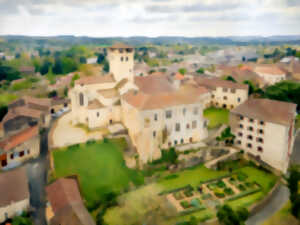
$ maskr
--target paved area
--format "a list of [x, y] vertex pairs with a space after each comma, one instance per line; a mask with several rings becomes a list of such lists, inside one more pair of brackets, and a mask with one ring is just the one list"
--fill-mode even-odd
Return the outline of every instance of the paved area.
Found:
[[246, 222], [246, 225], [260, 225], [266, 220], [283, 207], [288, 200], [289, 198], [289, 191], [287, 187], [283, 185], [280, 185], [278, 189], [266, 207], [265, 207], [260, 211], [254, 215], [249, 218]]
[[53, 130], [50, 135], [50, 142], [51, 148], [63, 147], [66, 146], [79, 143], [84, 143], [91, 139], [102, 139], [102, 132], [99, 130], [89, 132], [83, 128], [73, 126], [71, 122], [71, 112], [65, 114], [60, 118], [56, 121], [52, 129], [54, 129]]
[[236, 154], [237, 154], [237, 150], [233, 148], [228, 147], [224, 147], [224, 149], [229, 150], [229, 153], [220, 157], [217, 158], [213, 160], [209, 161], [206, 164], [205, 162], [205, 167], [209, 168], [213, 168], [218, 162], [222, 162], [226, 160]]

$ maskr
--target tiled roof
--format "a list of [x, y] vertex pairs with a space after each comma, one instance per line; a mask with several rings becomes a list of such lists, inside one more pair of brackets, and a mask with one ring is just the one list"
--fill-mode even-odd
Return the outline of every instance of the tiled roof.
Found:
[[200, 102], [201, 96], [202, 95], [210, 92], [206, 88], [200, 87], [190, 86], [190, 87], [173, 92], [166, 93], [152, 94], [154, 95], [144, 93], [140, 91], [130, 91], [123, 95], [123, 99], [131, 105], [136, 108], [143, 110], [161, 109], [173, 106], [182, 105], [194, 104]]
[[175, 90], [172, 84], [169, 80], [167, 76], [163, 75], [162, 76], [158, 76], [151, 74], [151, 75], [144, 77], [135, 77], [135, 81], [134, 79], [136, 85], [142, 93], [150, 94], [167, 93], [175, 91]]
[[28, 181], [27, 176], [26, 169], [25, 167], [21, 167], [16, 169], [5, 172], [1, 172], [0, 175], [0, 188], [1, 192], [0, 197], [0, 208], [5, 207], [13, 203], [13, 202], [16, 203], [24, 200], [29, 199], [30, 194], [29, 193]]
[[259, 73], [271, 75], [284, 75], [285, 73], [280, 69], [278, 67], [274, 65], [258, 65], [260, 66], [256, 66], [255, 71], [257, 73]]
[[114, 98], [119, 96], [119, 95], [118, 91], [114, 88], [110, 88], [112, 89], [106, 89], [98, 90], [97, 93], [99, 93], [101, 95], [105, 98], [111, 98], [109, 99]]
[[175, 80], [183, 80], [184, 78], [184, 76], [182, 74], [178, 73], [176, 73], [174, 77]]
[[234, 109], [231, 112], [235, 114], [243, 115], [250, 118], [257, 119], [269, 122], [285, 125], [290, 125], [292, 121], [293, 121], [295, 117], [296, 109], [297, 105], [292, 103], [285, 102], [267, 99], [255, 99], [251, 98], [246, 101], [242, 104], [238, 106]]
[[0, 148], [6, 151], [8, 151], [29, 140], [34, 137], [35, 137], [39, 134], [39, 130], [38, 126], [33, 126], [35, 127], [30, 127], [0, 142]]
[[41, 115], [42, 115], [42, 111], [26, 107], [27, 106], [20, 106], [22, 107], [17, 107], [9, 110], [8, 112], [3, 119], [3, 123], [7, 122], [9, 120], [16, 118], [20, 116], [30, 117], [31, 118], [40, 119]]
[[[78, 188], [78, 184], [76, 180], [71, 178], [61, 178], [56, 181], [48, 186], [46, 188], [47, 197], [49, 201], [54, 212], [55, 216], [51, 222], [52, 225], [60, 224], [89, 225], [95, 225], [95, 223], [85, 207], [84, 207], [80, 193]], [[72, 223], [69, 222], [72, 221]]]
[[104, 75], [90, 76], [84, 77], [80, 79], [75, 81], [75, 84], [78, 85], [87, 85], [91, 84], [106, 83], [114, 83], [115, 81], [114, 76], [111, 74], [107, 74], [109, 75]]
[[88, 105], [88, 109], [92, 110], [102, 108], [104, 107], [104, 105], [96, 99], [95, 99], [91, 101], [89, 101]]
[[218, 87], [222, 87], [234, 89], [243, 89], [248, 90], [248, 86], [246, 85], [233, 82], [224, 80], [217, 78], [210, 78], [198, 76], [194, 78], [194, 79], [197, 83], [199, 86], [203, 86], [211, 89], [215, 89]]
[[128, 49], [126, 48], [131, 48], [131, 49], [134, 47], [125, 44], [123, 43], [116, 43], [114, 44], [110, 47], [108, 48], [118, 49], [123, 48]]

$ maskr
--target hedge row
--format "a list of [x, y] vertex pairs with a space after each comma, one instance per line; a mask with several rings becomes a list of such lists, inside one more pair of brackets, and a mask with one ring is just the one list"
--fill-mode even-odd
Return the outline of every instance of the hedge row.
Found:
[[258, 192], [261, 191], [261, 188], [257, 188], [257, 189], [246, 191], [234, 196], [229, 198], [225, 200], [226, 202], [229, 201], [238, 200], [236, 199], [242, 198], [247, 196]]
[[180, 191], [188, 188], [189, 189], [193, 189], [193, 188], [190, 184], [188, 185], [187, 185], [183, 187], [178, 188], [166, 191], [164, 191], [158, 194], [161, 195], [168, 194]]
[[202, 185], [203, 184], [209, 183], [223, 179], [231, 176], [234, 174], [237, 174], [239, 172], [235, 172], [233, 173], [227, 174], [219, 177], [217, 178], [210, 179], [199, 183]]
[[206, 207], [202, 205], [199, 207], [190, 209], [182, 211], [181, 213], [180, 211], [180, 216], [186, 215], [196, 212], [201, 211], [206, 209]]

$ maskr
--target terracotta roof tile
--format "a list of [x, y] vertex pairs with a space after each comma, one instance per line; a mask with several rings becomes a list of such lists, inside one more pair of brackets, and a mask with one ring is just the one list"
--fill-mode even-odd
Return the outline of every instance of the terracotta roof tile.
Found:
[[108, 48], [118, 49], [122, 48], [129, 49], [127, 48], [131, 49], [134, 47], [127, 45], [123, 43], [116, 43], [114, 44], [110, 47]]
[[17, 203], [17, 202], [29, 199], [30, 194], [29, 193], [28, 181], [27, 176], [26, 169], [25, 167], [21, 167], [16, 169], [5, 172], [1, 172], [0, 175], [0, 185], [1, 189], [0, 200], [0, 208], [3, 207], [10, 205], [13, 202]]
[[254, 71], [257, 73], [260, 73], [272, 75], [281, 75], [285, 74], [281, 69], [274, 65], [259, 65], [258, 67], [257, 65]]
[[0, 142], [0, 148], [6, 151], [8, 151], [29, 140], [34, 137], [35, 137], [39, 134], [39, 130], [38, 126], [33, 126], [35, 127], [30, 127]]
[[135, 78], [134, 82], [141, 92], [143, 92], [147, 94], [152, 94], [165, 93], [174, 92], [175, 90], [172, 84], [169, 80], [167, 76], [164, 75], [160, 76], [152, 75], [151, 73], [151, 75], [143, 77], [135, 77]]
[[84, 77], [80, 79], [75, 81], [75, 84], [78, 85], [87, 85], [91, 84], [106, 83], [114, 83], [115, 81], [114, 76], [111, 74], [107, 75], [103, 75], [91, 76]]
[[295, 117], [296, 109], [297, 105], [292, 103], [285, 102], [267, 99], [249, 99], [231, 111], [231, 113], [242, 115], [255, 119], [257, 119], [269, 122], [276, 123], [284, 125], [290, 125], [292, 121], [293, 121]]
[[218, 87], [222, 87], [236, 89], [243, 89], [248, 90], [248, 86], [246, 85], [233, 82], [224, 80], [217, 78], [211, 78], [196, 76], [194, 79], [197, 83], [199, 86], [203, 86], [211, 89], [215, 89]]
[[94, 101], [89, 101], [88, 105], [88, 109], [92, 110], [102, 108], [104, 107], [104, 105], [96, 99], [92, 100]]
[[22, 107], [17, 107], [9, 110], [8, 112], [3, 119], [3, 123], [7, 122], [7, 121], [18, 117], [19, 116], [31, 117], [32, 118], [40, 119], [41, 115], [42, 115], [42, 111], [26, 107], [27, 106], [20, 106]]

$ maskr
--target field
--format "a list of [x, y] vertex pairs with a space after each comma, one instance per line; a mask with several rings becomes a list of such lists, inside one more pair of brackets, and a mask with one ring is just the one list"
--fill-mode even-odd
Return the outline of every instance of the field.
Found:
[[106, 193], [113, 192], [118, 193], [129, 187], [130, 184], [138, 185], [143, 183], [143, 176], [137, 171], [127, 168], [123, 159], [122, 151], [126, 145], [125, 139], [113, 139], [115, 140], [110, 140], [106, 143], [100, 142], [78, 145], [64, 149], [60, 149], [53, 151], [54, 164], [55, 168], [54, 177], [57, 178], [72, 175], [78, 175], [82, 192], [88, 206], [98, 203]]
[[223, 124], [228, 124], [229, 116], [229, 111], [226, 109], [225, 109], [210, 107], [204, 111], [204, 117], [209, 120], [208, 128], [211, 129], [216, 128], [222, 125]]
[[13, 94], [3, 93], [1, 93], [0, 96], [0, 106], [9, 104], [11, 102], [15, 100], [16, 98], [17, 100], [17, 96]]

